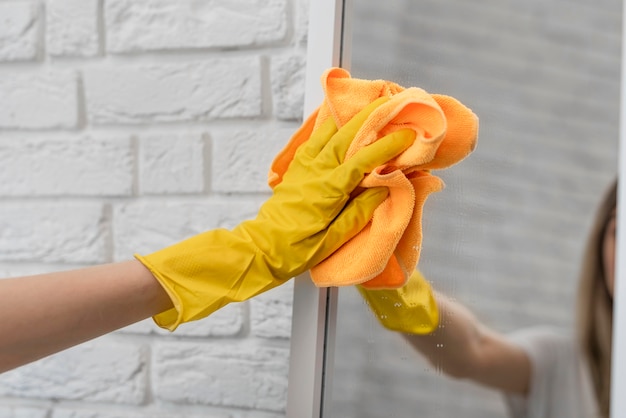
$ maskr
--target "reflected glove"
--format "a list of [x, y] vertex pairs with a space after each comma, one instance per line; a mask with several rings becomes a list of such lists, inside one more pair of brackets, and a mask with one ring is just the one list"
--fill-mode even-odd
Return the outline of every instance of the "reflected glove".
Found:
[[387, 136], [360, 151], [344, 163], [345, 153], [356, 133], [370, 113], [387, 99], [381, 99], [367, 106], [347, 124], [339, 130], [331, 119], [312, 133], [310, 139], [299, 147], [282, 180], [273, 190], [273, 194], [261, 207], [256, 218], [242, 223], [232, 230], [219, 229], [208, 231], [147, 256], [135, 255], [153, 274], [165, 289], [173, 302], [174, 308], [155, 316], [154, 320], [159, 326], [173, 330], [181, 323], [202, 318], [231, 302], [243, 301], [279, 285], [294, 276], [304, 272], [327, 257], [360, 231], [370, 220], [375, 209], [387, 196], [387, 188], [376, 188], [356, 194], [355, 189], [367, 173], [396, 156], [410, 146], [416, 136], [410, 130], [403, 130]]
[[419, 271], [415, 270], [408, 279], [407, 284], [400, 288], [392, 289], [373, 290], [357, 285], [359, 291], [381, 324], [388, 329], [410, 334], [427, 334], [433, 332], [438, 325], [439, 317], [436, 302], [431, 287]]

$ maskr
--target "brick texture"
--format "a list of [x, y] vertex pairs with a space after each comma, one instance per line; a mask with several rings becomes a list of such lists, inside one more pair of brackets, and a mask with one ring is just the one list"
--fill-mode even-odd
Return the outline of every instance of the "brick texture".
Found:
[[246, 0], [234, 3], [227, 0], [223, 0], [207, 3], [188, 1], [172, 2], [164, 0], [108, 0], [104, 6], [108, 52], [125, 53], [136, 51], [165, 50], [178, 50], [188, 48], [213, 48], [260, 47], [286, 41], [289, 29], [288, 14], [287, 9], [289, 2], [285, 0], [270, 0], [266, 1]]
[[100, 49], [100, 34], [98, 30], [98, 0], [48, 0], [46, 11], [46, 42], [48, 54], [52, 56], [65, 57], [91, 57], [97, 55]]
[[[132, 259], [134, 253], [148, 253], [209, 229], [232, 227], [253, 216], [269, 194], [265, 176], [273, 157], [298, 127], [302, 118], [308, 4], [306, 0], [233, 1], [157, 0], [0, 0], [0, 277], [17, 277]], [[0, 418], [277, 418], [285, 416], [292, 286], [287, 284], [256, 302], [228, 305], [204, 320], [181, 325], [174, 333], [159, 328], [149, 319], [58, 354], [0, 375]]]
[[12, 1], [0, 3], [0, 62], [23, 61], [32, 61], [38, 58], [41, 46], [41, 42], [39, 32], [41, 29], [42, 16], [40, 8], [37, 2], [22, 2]]
[[248, 56], [243, 58], [222, 58], [199, 62], [146, 64], [139, 66], [116, 66], [111, 68], [93, 67], [84, 72], [84, 81], [88, 120], [95, 124], [135, 124], [159, 122], [181, 122], [228, 118], [245, 118], [261, 116], [261, 86], [260, 61], [258, 56]]
[[0, 128], [4, 130], [9, 129], [28, 129], [77, 128], [79, 108], [77, 79], [74, 71], [61, 69], [47, 69], [43, 68], [39, 71], [12, 71], [0, 79]]

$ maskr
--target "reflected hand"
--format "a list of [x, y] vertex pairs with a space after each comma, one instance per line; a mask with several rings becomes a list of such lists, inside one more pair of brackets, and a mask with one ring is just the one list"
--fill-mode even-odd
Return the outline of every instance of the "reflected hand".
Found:
[[374, 290], [358, 285], [357, 288], [380, 323], [389, 330], [412, 334], [429, 334], [437, 328], [439, 320], [438, 308], [430, 285], [417, 269], [411, 275], [406, 285], [400, 288], [392, 289], [380, 289]]

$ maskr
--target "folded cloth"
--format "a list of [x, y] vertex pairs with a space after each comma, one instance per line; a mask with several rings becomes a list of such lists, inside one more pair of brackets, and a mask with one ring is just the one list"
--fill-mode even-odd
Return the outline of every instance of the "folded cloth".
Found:
[[422, 212], [425, 201], [431, 193], [442, 189], [444, 185], [441, 179], [431, 174], [431, 170], [446, 168], [464, 159], [475, 147], [478, 130], [478, 119], [472, 111], [450, 96], [430, 94], [417, 87], [405, 88], [386, 80], [365, 80], [352, 78], [345, 69], [332, 68], [325, 71], [321, 79], [325, 95], [323, 103], [313, 112], [276, 157], [270, 169], [268, 181], [271, 188], [279, 184], [297, 149], [321, 123], [332, 117], [340, 128], [365, 106], [380, 97], [386, 96], [391, 99], [371, 113], [354, 138], [346, 154], [346, 161], [363, 147], [394, 131], [409, 128], [417, 134], [412, 146], [386, 164], [378, 167], [363, 180], [360, 186], [364, 188], [384, 186], [389, 188], [389, 196], [375, 211], [371, 222], [358, 234], [330, 256], [311, 269], [311, 278], [318, 287], [358, 285], [373, 289], [398, 288], [404, 286], [419, 260], [422, 238]]

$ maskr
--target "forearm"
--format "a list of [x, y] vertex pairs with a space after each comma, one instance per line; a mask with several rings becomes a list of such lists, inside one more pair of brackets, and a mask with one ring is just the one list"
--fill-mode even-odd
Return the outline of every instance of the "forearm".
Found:
[[155, 315], [172, 307], [171, 301], [159, 283], [141, 263], [134, 261], [92, 267], [70, 271], [11, 279], [0, 280], [0, 350], [0, 372], [25, 364]]
[[443, 294], [435, 294], [440, 317], [438, 327], [432, 334], [424, 335], [404, 334], [404, 338], [427, 359], [433, 366], [449, 375], [456, 377], [468, 377], [475, 362], [473, 354], [481, 344], [481, 325], [470, 311], [463, 306], [456, 303]]
[[404, 334], [405, 339], [415, 348], [425, 356], [435, 368], [453, 377], [469, 379], [486, 386], [510, 392], [523, 394], [527, 393], [530, 380], [530, 361], [524, 350], [510, 342], [507, 338], [482, 324], [468, 309], [443, 295], [437, 293], [436, 297], [440, 316], [440, 324], [436, 331], [429, 335], [424, 336]]

